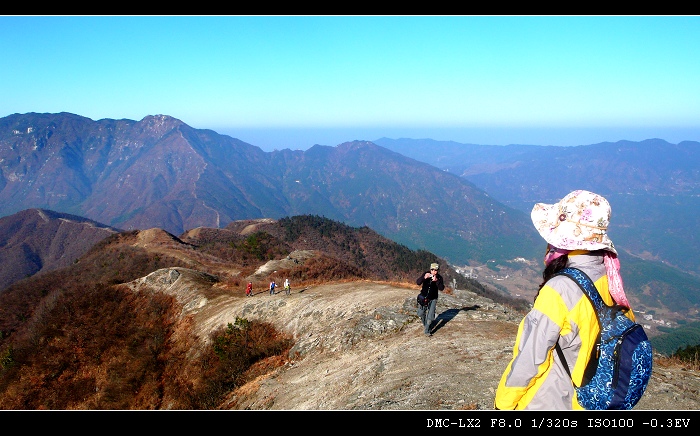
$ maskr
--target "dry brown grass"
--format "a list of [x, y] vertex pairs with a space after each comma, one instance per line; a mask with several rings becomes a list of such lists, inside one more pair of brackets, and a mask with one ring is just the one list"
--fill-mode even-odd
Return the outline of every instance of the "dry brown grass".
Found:
[[697, 371], [700, 370], [700, 361], [696, 359], [692, 361], [688, 361], [682, 360], [677, 357], [668, 357], [660, 355], [656, 355], [654, 358], [654, 364], [664, 367], [669, 368], [673, 368], [689, 370]]

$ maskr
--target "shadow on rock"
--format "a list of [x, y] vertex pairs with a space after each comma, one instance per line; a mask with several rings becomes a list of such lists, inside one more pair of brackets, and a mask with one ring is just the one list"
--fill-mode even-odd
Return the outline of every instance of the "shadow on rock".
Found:
[[461, 311], [477, 310], [481, 307], [478, 305], [474, 305], [472, 306], [466, 306], [458, 309], [456, 308], [449, 309], [441, 313], [435, 318], [434, 325], [431, 331], [433, 334], [435, 333], [444, 326], [450, 321]]

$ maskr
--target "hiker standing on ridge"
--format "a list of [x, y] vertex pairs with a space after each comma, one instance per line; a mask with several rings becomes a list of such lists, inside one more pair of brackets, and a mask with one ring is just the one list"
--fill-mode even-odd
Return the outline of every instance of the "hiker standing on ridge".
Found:
[[421, 286], [421, 294], [427, 298], [427, 304], [418, 307], [417, 314], [423, 323], [425, 335], [432, 336], [431, 328], [435, 318], [435, 313], [438, 296], [438, 291], [444, 291], [444, 285], [443, 278], [438, 272], [440, 266], [436, 263], [432, 263], [429, 271], [424, 272], [416, 281], [417, 285]]
[[270, 283], [269, 287], [270, 295], [274, 295], [275, 293], [274, 288], [275, 290], [276, 284], [274, 280], [273, 279]]
[[284, 284], [284, 288], [286, 295], [290, 295], [290, 291], [291, 291], [290, 287], [290, 283], [288, 278], [286, 278]]
[[248, 282], [246, 289], [246, 296], [251, 297], [253, 293], [252, 286], [252, 282]]
[[[596, 343], [599, 327], [594, 307], [575, 281], [565, 276], [552, 276], [565, 267], [579, 268], [589, 276], [606, 304], [616, 304], [630, 308], [619, 272], [619, 263], [616, 250], [607, 233], [612, 208], [604, 197], [585, 190], [577, 190], [568, 194], [555, 205], [536, 203], [531, 212], [532, 222], [547, 244], [544, 262], [543, 279], [531, 310], [520, 323], [512, 352], [513, 356], [502, 375], [496, 392], [494, 405], [496, 409], [567, 410], [584, 410], [578, 402], [573, 383], [580, 386], [584, 376], [584, 371]], [[571, 377], [554, 348], [558, 343], [569, 366]], [[634, 314], [629, 309], [625, 315], [634, 321]]]

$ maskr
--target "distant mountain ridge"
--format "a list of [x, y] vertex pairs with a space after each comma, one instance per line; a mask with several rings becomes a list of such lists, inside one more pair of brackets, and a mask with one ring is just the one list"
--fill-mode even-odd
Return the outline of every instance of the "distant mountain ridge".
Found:
[[445, 141], [381, 138], [377, 144], [430, 164], [468, 180], [502, 203], [528, 214], [536, 202], [554, 203], [574, 189], [587, 189], [605, 196], [611, 203], [613, 210], [610, 234], [618, 248], [643, 259], [659, 261], [700, 276], [700, 238], [700, 220], [696, 219], [700, 211], [700, 143], [693, 141], [672, 144], [660, 139], [651, 139], [639, 142], [623, 141], [568, 147], [524, 145], [492, 146], [465, 144]]
[[356, 226], [368, 226], [383, 235], [413, 248], [423, 248], [441, 255], [455, 263], [465, 263], [470, 259], [532, 257], [537, 236], [524, 214], [504, 206], [466, 180], [369, 142], [355, 141], [332, 147], [317, 145], [305, 151], [284, 150], [267, 153], [257, 147], [209, 130], [193, 129], [181, 121], [165, 115], [148, 116], [140, 121], [106, 119], [95, 121], [70, 113], [48, 114], [16, 114], [0, 119], [0, 217], [29, 208], [44, 208], [78, 215], [125, 230], [159, 227], [175, 235], [200, 226], [222, 228], [234, 220], [315, 214]]
[[90, 249], [96, 243], [121, 230], [112, 228], [82, 217], [43, 209], [28, 209], [12, 215], [0, 218], [0, 286], [0, 293], [6, 287], [15, 282], [35, 274], [54, 270], [72, 265], [76, 260]]
[[0, 119], [0, 156], [3, 176], [0, 180], [0, 214], [5, 215], [27, 208], [38, 207], [84, 216], [97, 221], [125, 229], [159, 227], [176, 234], [199, 225], [225, 226], [231, 219], [229, 215], [244, 214], [279, 215], [282, 211], [280, 198], [269, 199], [276, 192], [266, 172], [249, 170], [266, 163], [265, 154], [259, 148], [211, 131], [196, 130], [173, 118], [159, 115], [147, 117], [140, 121], [106, 119], [97, 121], [67, 113], [53, 114], [33, 114], [13, 115]]

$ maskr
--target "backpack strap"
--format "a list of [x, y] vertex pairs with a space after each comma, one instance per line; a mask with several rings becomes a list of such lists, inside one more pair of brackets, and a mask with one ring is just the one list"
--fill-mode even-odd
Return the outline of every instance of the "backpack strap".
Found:
[[[606, 305], [596, 288], [595, 285], [588, 275], [580, 269], [571, 267], [566, 267], [554, 274], [554, 276], [560, 275], [564, 275], [570, 278], [577, 283], [583, 292], [589, 299], [593, 305], [596, 313], [596, 317], [600, 324], [599, 311]], [[571, 373], [567, 362], [558, 341], [555, 345], [555, 349], [560, 359], [564, 365], [566, 371], [571, 379]], [[595, 360], [593, 358], [594, 349], [592, 352], [591, 360]]]
[[553, 275], [566, 275], [575, 281], [579, 286], [583, 292], [590, 300], [596, 310], [596, 314], [603, 309], [606, 304], [603, 300], [593, 282], [587, 274], [578, 268], [566, 267]]
[[572, 376], [565, 357], [561, 348], [558, 341], [555, 345], [555, 349], [560, 359], [564, 365], [564, 368], [570, 379], [572, 379], [572, 384], [576, 385], [573, 382]]

